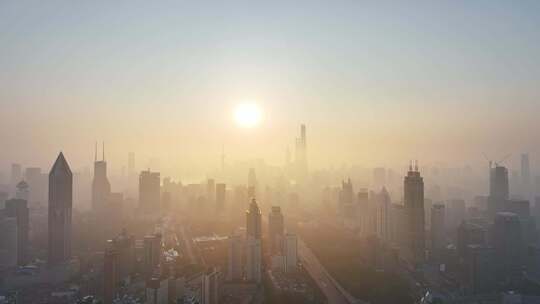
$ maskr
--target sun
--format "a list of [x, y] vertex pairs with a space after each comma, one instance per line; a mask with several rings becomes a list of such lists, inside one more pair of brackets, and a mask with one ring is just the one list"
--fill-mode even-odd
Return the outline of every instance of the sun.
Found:
[[235, 107], [234, 114], [234, 119], [237, 125], [244, 128], [251, 128], [255, 127], [261, 123], [263, 114], [261, 108], [257, 105], [253, 103], [243, 103]]

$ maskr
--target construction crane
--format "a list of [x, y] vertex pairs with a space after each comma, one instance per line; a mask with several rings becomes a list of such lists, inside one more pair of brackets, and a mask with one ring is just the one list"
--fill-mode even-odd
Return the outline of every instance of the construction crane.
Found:
[[482, 153], [484, 157], [489, 164], [489, 168], [492, 168], [494, 163], [496, 167], [497, 166], [498, 166], [508, 159], [511, 155], [512, 154], [508, 154], [501, 158], [501, 159], [497, 161], [493, 161], [487, 157], [485, 153]]

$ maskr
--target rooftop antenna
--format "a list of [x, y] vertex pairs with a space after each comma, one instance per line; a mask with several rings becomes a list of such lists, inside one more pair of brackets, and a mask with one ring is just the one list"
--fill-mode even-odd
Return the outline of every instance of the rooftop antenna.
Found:
[[415, 171], [418, 172], [418, 160], [415, 160]]
[[409, 163], [409, 171], [412, 171], [412, 166], [413, 168], [412, 161], [413, 160], [410, 160]]
[[105, 161], [105, 145], [103, 140], [102, 147], [102, 160]]
[[96, 163], [97, 161], [97, 140], [95, 143], [95, 159], [94, 159]]

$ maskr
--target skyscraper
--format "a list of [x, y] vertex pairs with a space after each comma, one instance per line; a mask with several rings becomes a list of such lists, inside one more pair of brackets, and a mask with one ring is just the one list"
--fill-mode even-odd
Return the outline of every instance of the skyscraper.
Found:
[[94, 176], [92, 184], [92, 208], [94, 212], [101, 212], [105, 211], [105, 208], [111, 191], [111, 187], [107, 177], [107, 164], [105, 158], [104, 145], [103, 147], [102, 160], [98, 161], [97, 158], [97, 143], [96, 146], [94, 166]]
[[302, 124], [300, 130], [300, 137], [296, 139], [296, 151], [295, 163], [297, 178], [300, 180], [304, 179], [307, 175], [308, 170], [307, 155], [307, 147], [306, 128], [305, 124]]
[[430, 229], [431, 235], [431, 250], [435, 256], [439, 256], [440, 251], [443, 249], [446, 244], [445, 237], [445, 204], [432, 204], [431, 221]]
[[380, 193], [377, 194], [376, 201], [376, 223], [377, 227], [376, 231], [379, 238], [385, 242], [390, 242], [390, 229], [391, 231], [390, 222], [390, 212], [391, 202], [389, 194], [385, 187], [383, 187]]
[[257, 283], [257, 284], [261, 283], [262, 277], [262, 258], [261, 243], [261, 239], [254, 238], [253, 236], [248, 236], [246, 242], [246, 280]]
[[261, 225], [261, 212], [255, 199], [252, 199], [249, 209], [246, 213], [246, 280], [261, 283], [262, 267], [261, 234], [262, 234]]
[[6, 216], [16, 218], [17, 224], [17, 263], [19, 266], [23, 266], [27, 264], [29, 260], [28, 258], [28, 254], [29, 226], [29, 209], [27, 205], [27, 201], [22, 199], [10, 199], [5, 202], [5, 212]]
[[273, 254], [281, 254], [282, 249], [281, 246], [283, 240], [284, 232], [284, 222], [283, 215], [279, 206], [272, 206], [271, 212], [269, 215], [269, 232], [270, 252]]
[[155, 213], [159, 212], [161, 199], [160, 194], [160, 172], [152, 172], [149, 170], [145, 171], [142, 171], [139, 178], [139, 208], [143, 211], [148, 212]]
[[505, 206], [509, 198], [509, 187], [508, 172], [507, 168], [497, 165], [494, 167], [490, 168], [490, 182], [489, 187], [488, 208], [488, 212], [489, 216], [493, 219], [498, 212], [502, 212], [505, 210]]
[[409, 261], [415, 266], [417, 266], [424, 261], [425, 253], [425, 223], [424, 200], [424, 184], [423, 179], [419, 173], [417, 164], [416, 163], [413, 170], [412, 164], [410, 167], [407, 175], [404, 180], [404, 206], [407, 219], [407, 236]]
[[104, 294], [103, 296], [104, 304], [112, 304], [114, 299], [116, 298], [117, 291], [117, 287], [119, 280], [118, 273], [119, 275], [119, 266], [118, 268], [119, 258], [118, 253], [112, 247], [112, 243], [111, 246], [105, 250], [104, 259], [104, 271], [103, 275], [104, 279], [103, 285]]
[[250, 203], [248, 211], [246, 211], [246, 229], [247, 237], [252, 237], [259, 240], [261, 239], [262, 232], [261, 225], [261, 212], [255, 199], [253, 198]]
[[242, 260], [243, 250], [242, 252], [243, 246], [243, 241], [240, 235], [234, 235], [229, 237], [228, 242], [228, 268], [227, 279], [230, 281], [238, 281], [242, 280], [243, 273], [242, 268], [243, 270]]
[[493, 234], [493, 246], [495, 250], [497, 272], [499, 280], [511, 280], [520, 276], [522, 266], [524, 261], [525, 247], [525, 243], [522, 236], [522, 228], [519, 218], [516, 214], [508, 212], [501, 212], [496, 215], [494, 222], [492, 236]]
[[48, 218], [48, 260], [50, 264], [55, 264], [64, 262], [70, 259], [71, 255], [72, 213], [72, 192], [73, 176], [68, 164], [62, 152], [60, 153], [49, 174], [49, 195]]
[[298, 256], [297, 258], [298, 250], [298, 240], [296, 235], [287, 233], [283, 240], [283, 254], [285, 257], [285, 268], [287, 272], [297, 270]]
[[17, 219], [13, 217], [7, 217], [0, 211], [0, 267], [13, 267], [17, 265], [18, 254], [17, 250], [18, 244], [17, 235], [18, 237], [17, 226]]
[[220, 295], [219, 293], [220, 289], [220, 279], [221, 273], [215, 269], [208, 269], [203, 275], [202, 283], [201, 300], [201, 304], [218, 304]]

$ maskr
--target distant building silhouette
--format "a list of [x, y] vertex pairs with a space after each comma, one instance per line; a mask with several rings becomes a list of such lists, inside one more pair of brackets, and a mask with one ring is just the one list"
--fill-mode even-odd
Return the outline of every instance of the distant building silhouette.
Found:
[[6, 216], [16, 218], [17, 222], [17, 263], [20, 267], [26, 265], [29, 261], [28, 253], [29, 243], [29, 210], [28, 205], [26, 200], [20, 199], [10, 199], [5, 202], [5, 212]]
[[111, 246], [108, 248], [106, 248], [104, 256], [104, 270], [103, 275], [104, 279], [103, 284], [103, 304], [112, 304], [114, 299], [117, 297], [117, 293], [119, 280], [119, 257], [118, 252]]
[[306, 127], [303, 123], [300, 128], [300, 137], [296, 139], [296, 147], [295, 164], [297, 179], [302, 180], [306, 178], [308, 173], [307, 150], [307, 146]]
[[243, 278], [243, 263], [242, 265], [243, 247], [244, 243], [240, 235], [234, 235], [229, 237], [228, 242], [228, 267], [227, 280], [232, 281], [241, 281]]
[[384, 186], [379, 194], [377, 194], [375, 199], [376, 205], [376, 223], [377, 227], [376, 231], [379, 238], [385, 242], [389, 242], [390, 240], [391, 229], [390, 222], [390, 215], [391, 201], [390, 196], [388, 192]]
[[282, 254], [282, 244], [284, 233], [284, 220], [283, 215], [279, 206], [272, 206], [271, 211], [269, 215], [268, 221], [269, 227], [269, 232], [270, 252], [273, 254]]
[[103, 148], [102, 160], [98, 161], [97, 158], [97, 143], [96, 146], [94, 166], [94, 177], [92, 183], [92, 207], [93, 211], [101, 213], [105, 212], [107, 204], [111, 191], [111, 187], [109, 181], [107, 177], [107, 164], [105, 160], [105, 156], [104, 145]]
[[201, 304], [218, 304], [220, 296], [220, 287], [221, 273], [215, 269], [209, 269], [203, 274], [202, 285], [201, 300]]
[[71, 258], [72, 216], [72, 199], [73, 195], [72, 190], [73, 178], [72, 173], [67, 162], [62, 152], [60, 153], [49, 174], [49, 195], [48, 218], [48, 233], [49, 237], [48, 244], [48, 260], [50, 264], [55, 264], [67, 261]]
[[496, 165], [495, 167], [491, 167], [490, 170], [489, 196], [488, 199], [488, 213], [491, 219], [493, 219], [497, 213], [505, 211], [506, 205], [509, 198], [509, 189], [508, 170], [502, 166]]
[[521, 224], [519, 218], [516, 214], [508, 212], [501, 212], [496, 214], [492, 232], [493, 240], [493, 246], [495, 250], [497, 272], [498, 280], [508, 282], [519, 278], [524, 261], [525, 255], [525, 243], [524, 243]]
[[153, 213], [158, 213], [160, 209], [161, 198], [160, 191], [160, 172], [152, 172], [149, 170], [145, 171], [142, 171], [139, 178], [139, 207], [141, 211]]
[[252, 237], [256, 239], [260, 240], [262, 235], [261, 218], [261, 212], [255, 199], [253, 198], [250, 203], [248, 211], [246, 211], [246, 229], [247, 237]]
[[260, 284], [262, 279], [262, 247], [261, 240], [262, 236], [261, 217], [261, 213], [259, 208], [255, 199], [252, 199], [249, 209], [246, 213], [246, 280], [256, 282], [254, 283]]
[[431, 221], [430, 229], [431, 235], [431, 250], [433, 255], [438, 258], [440, 254], [446, 245], [445, 216], [446, 218], [445, 205], [443, 204], [432, 204]]
[[18, 238], [17, 223], [17, 219], [13, 217], [9, 217], [5, 216], [4, 212], [0, 212], [0, 267], [14, 267], [17, 265], [18, 255]]
[[415, 266], [417, 266], [425, 260], [425, 222], [424, 199], [424, 183], [416, 164], [414, 167], [411, 165], [408, 173], [404, 180], [404, 206], [407, 219], [407, 236], [409, 261]]

